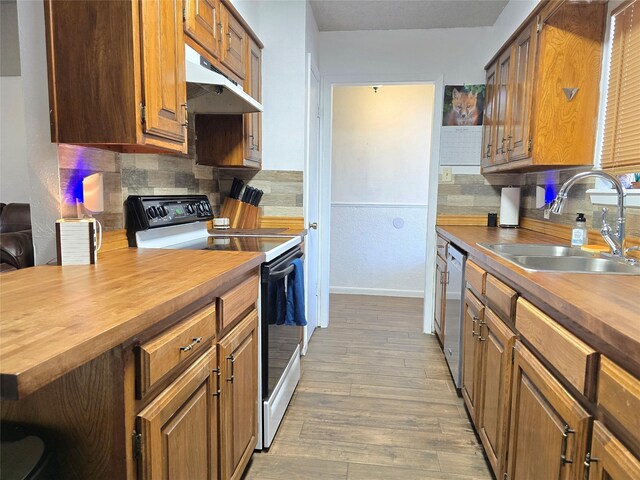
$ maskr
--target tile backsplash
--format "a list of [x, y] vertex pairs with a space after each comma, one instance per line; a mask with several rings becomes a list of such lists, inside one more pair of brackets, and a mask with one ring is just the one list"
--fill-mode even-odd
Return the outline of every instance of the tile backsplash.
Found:
[[[501, 187], [511, 185], [521, 185], [521, 197], [520, 216], [544, 221], [544, 210], [535, 208], [536, 186], [543, 186], [555, 194], [564, 182], [577, 173], [588, 169], [582, 168], [545, 171], [533, 173], [483, 176], [479, 174], [453, 174], [452, 183], [444, 183], [441, 174], [439, 180], [437, 214], [442, 215], [485, 215], [490, 212], [499, 212]], [[578, 212], [584, 213], [587, 220], [587, 227], [597, 229], [601, 228], [601, 205], [592, 205], [587, 190], [595, 187], [595, 179], [587, 179], [573, 186], [569, 193], [569, 198], [561, 215], [551, 215], [547, 221], [558, 224], [573, 225]], [[627, 208], [626, 213], [626, 235], [640, 236], [640, 209]], [[609, 223], [615, 226], [615, 206], [609, 206]]]
[[105, 230], [115, 230], [124, 228], [123, 201], [130, 195], [157, 195], [204, 194], [208, 196], [216, 215], [219, 211], [221, 203], [228, 194], [234, 176], [241, 178], [247, 183], [265, 192], [261, 204], [264, 216], [303, 216], [303, 171], [261, 171], [221, 169], [196, 164], [193, 146], [189, 145], [189, 156], [176, 156], [160, 154], [123, 154], [105, 150], [60, 144], [58, 148], [58, 156], [63, 217], [76, 217], [76, 198], [82, 195], [81, 179], [93, 173], [102, 172], [104, 181], [105, 211], [94, 216], [102, 223]]

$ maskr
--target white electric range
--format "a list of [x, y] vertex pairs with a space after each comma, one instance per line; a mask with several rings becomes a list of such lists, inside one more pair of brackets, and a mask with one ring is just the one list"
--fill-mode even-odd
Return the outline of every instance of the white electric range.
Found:
[[242, 251], [261, 252], [265, 254], [265, 261], [260, 268], [260, 284], [258, 304], [259, 321], [258, 336], [259, 379], [258, 394], [258, 424], [257, 449], [269, 448], [300, 378], [300, 345], [302, 338], [302, 327], [284, 325], [283, 319], [276, 318], [283, 313], [276, 310], [275, 283], [287, 278], [293, 271], [292, 261], [303, 256], [300, 236], [266, 235], [243, 234], [208, 231], [207, 222], [213, 218], [211, 206], [205, 195], [178, 195], [174, 196], [129, 196], [125, 203], [126, 210], [127, 234], [130, 246], [140, 248], [184, 249], [222, 251]]

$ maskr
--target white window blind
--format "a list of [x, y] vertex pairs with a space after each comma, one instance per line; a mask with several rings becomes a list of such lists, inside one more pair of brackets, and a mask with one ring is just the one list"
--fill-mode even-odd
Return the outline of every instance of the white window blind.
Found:
[[640, 0], [631, 0], [614, 11], [612, 21], [612, 45], [604, 134], [602, 152], [602, 168], [619, 173], [630, 172], [640, 172]]

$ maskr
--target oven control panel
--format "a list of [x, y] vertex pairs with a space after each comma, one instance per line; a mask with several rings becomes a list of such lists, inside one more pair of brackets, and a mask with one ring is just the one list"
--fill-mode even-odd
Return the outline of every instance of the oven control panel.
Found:
[[148, 229], [194, 222], [212, 220], [213, 212], [209, 199], [204, 195], [151, 196], [135, 196], [128, 197], [125, 203], [128, 235], [135, 235], [135, 232]]

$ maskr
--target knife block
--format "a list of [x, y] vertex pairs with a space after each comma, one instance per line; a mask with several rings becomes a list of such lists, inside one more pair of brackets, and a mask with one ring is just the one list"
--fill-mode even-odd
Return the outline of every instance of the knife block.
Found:
[[241, 224], [240, 228], [253, 229], [257, 228], [258, 224], [258, 220], [260, 216], [260, 208], [249, 204], [245, 204], [241, 220]]

